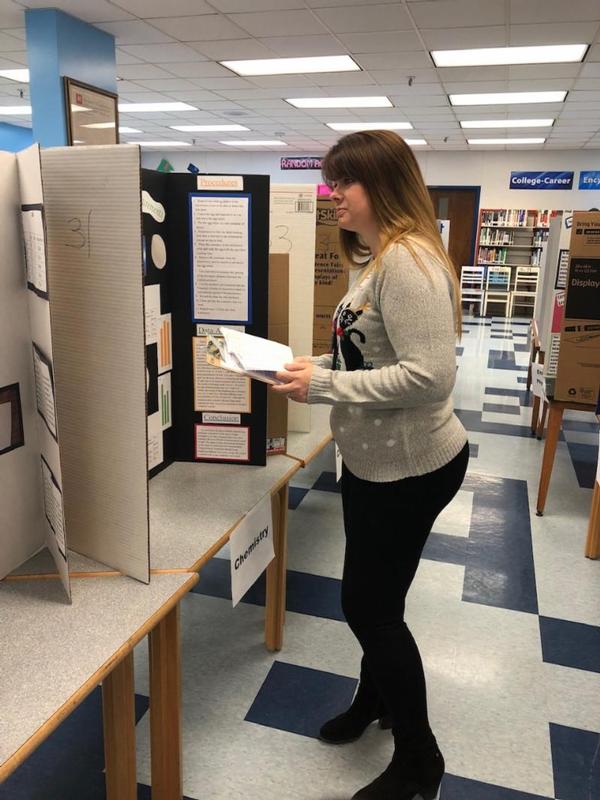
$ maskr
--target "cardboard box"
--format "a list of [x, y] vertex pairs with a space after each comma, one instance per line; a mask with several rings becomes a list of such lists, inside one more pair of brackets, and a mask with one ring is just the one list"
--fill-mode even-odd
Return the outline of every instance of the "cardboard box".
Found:
[[[289, 254], [269, 254], [269, 298], [268, 339], [284, 344], [289, 344]], [[287, 398], [268, 391], [267, 439], [267, 455], [285, 453], [287, 445], [288, 415], [288, 402]]]
[[561, 327], [560, 349], [554, 399], [594, 405], [597, 400], [600, 384], [600, 212], [576, 212], [573, 216], [569, 263], [564, 316]]
[[348, 271], [344, 265], [339, 241], [337, 219], [333, 202], [325, 197], [318, 197], [317, 204], [316, 239], [315, 250], [315, 282], [313, 340], [313, 355], [320, 355], [331, 351], [333, 314], [340, 300], [348, 290]]

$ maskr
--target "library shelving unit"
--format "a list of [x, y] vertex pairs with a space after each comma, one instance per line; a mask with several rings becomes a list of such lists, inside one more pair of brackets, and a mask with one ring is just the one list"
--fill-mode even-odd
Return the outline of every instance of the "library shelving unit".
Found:
[[514, 284], [514, 273], [518, 266], [541, 266], [543, 248], [547, 238], [551, 218], [556, 212], [549, 209], [480, 209], [476, 258], [476, 266], [503, 266], [510, 267], [513, 274], [511, 284]]

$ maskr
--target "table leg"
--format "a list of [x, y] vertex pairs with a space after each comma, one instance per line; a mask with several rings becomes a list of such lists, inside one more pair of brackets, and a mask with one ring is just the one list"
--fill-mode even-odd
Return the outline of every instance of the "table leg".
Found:
[[112, 671], [104, 680], [102, 686], [104, 743], [106, 770], [106, 800], [137, 800], [134, 689], [133, 654], [129, 653]]
[[546, 426], [546, 422], [548, 414], [549, 404], [548, 400], [544, 398], [540, 400], [543, 403], [541, 415], [540, 414], [536, 435], [538, 440], [542, 440], [544, 436], [544, 431]]
[[587, 558], [596, 559], [600, 557], [600, 485], [596, 480], [593, 492], [589, 523], [586, 542], [585, 554]]
[[532, 436], [536, 435], [539, 422], [539, 410], [540, 398], [538, 395], [534, 395], [533, 401], [531, 421], [531, 434]]
[[286, 594], [287, 544], [288, 486], [287, 482], [277, 493], [272, 496], [273, 520], [274, 529], [273, 534], [275, 558], [267, 568], [265, 631], [265, 641], [267, 649], [272, 652], [281, 650], [283, 643], [283, 630], [285, 618]]
[[151, 631], [149, 638], [150, 668], [150, 709], [152, 796], [153, 800], [179, 800], [182, 796], [181, 709], [181, 686], [179, 604]]
[[547, 433], [543, 456], [536, 508], [538, 516], [542, 516], [544, 511], [546, 501], [554, 462], [556, 448], [561, 428], [563, 413], [563, 408], [550, 402]]

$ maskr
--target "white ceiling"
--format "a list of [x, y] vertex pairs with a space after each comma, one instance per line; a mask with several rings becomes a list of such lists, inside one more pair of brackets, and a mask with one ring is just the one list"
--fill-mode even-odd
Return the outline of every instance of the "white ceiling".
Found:
[[[25, 8], [57, 7], [115, 35], [120, 100], [131, 102], [185, 101], [199, 108], [194, 112], [139, 114], [121, 114], [120, 124], [143, 130], [143, 135], [123, 135], [121, 140], [196, 140], [195, 150], [234, 150], [219, 143], [219, 138], [284, 139], [289, 153], [318, 154], [327, 149], [340, 136], [325, 126], [326, 121], [411, 121], [415, 130], [405, 135], [428, 140], [430, 150], [482, 149], [467, 145], [465, 133], [479, 138], [504, 136], [504, 131], [462, 131], [458, 120], [551, 117], [557, 120], [552, 129], [508, 130], [507, 136], [548, 136], [544, 149], [600, 148], [600, 0], [268, 0], [57, 0], [0, 0], [0, 70], [27, 65], [24, 25]], [[514, 45], [584, 43], [591, 45], [583, 64], [435, 69], [428, 50]], [[363, 72], [241, 78], [218, 64], [218, 60], [347, 54], [356, 59]], [[552, 90], [569, 90], [566, 103], [452, 108], [447, 93]], [[377, 95], [388, 95], [395, 108], [354, 110], [302, 110], [291, 107], [283, 98], [304, 96]], [[183, 134], [167, 127], [171, 124], [212, 124], [235, 122], [252, 129], [246, 134]], [[0, 105], [18, 105], [20, 89], [27, 99], [29, 86], [0, 78]], [[29, 117], [0, 116], [0, 121], [30, 125]]]

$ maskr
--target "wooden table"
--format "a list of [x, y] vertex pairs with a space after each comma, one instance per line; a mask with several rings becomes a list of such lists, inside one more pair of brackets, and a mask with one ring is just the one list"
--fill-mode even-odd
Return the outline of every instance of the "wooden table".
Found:
[[133, 666], [133, 648], [148, 634], [150, 641], [150, 709], [153, 800], [171, 800], [182, 797], [182, 767], [181, 763], [179, 601], [199, 579], [195, 574], [155, 575], [149, 587], [125, 577], [72, 580], [73, 605], [67, 604], [59, 580], [20, 580], [0, 582], [2, 645], [0, 652], [0, 782], [4, 781], [59, 725], [101, 682], [102, 686], [107, 800], [134, 800], [137, 796]]

